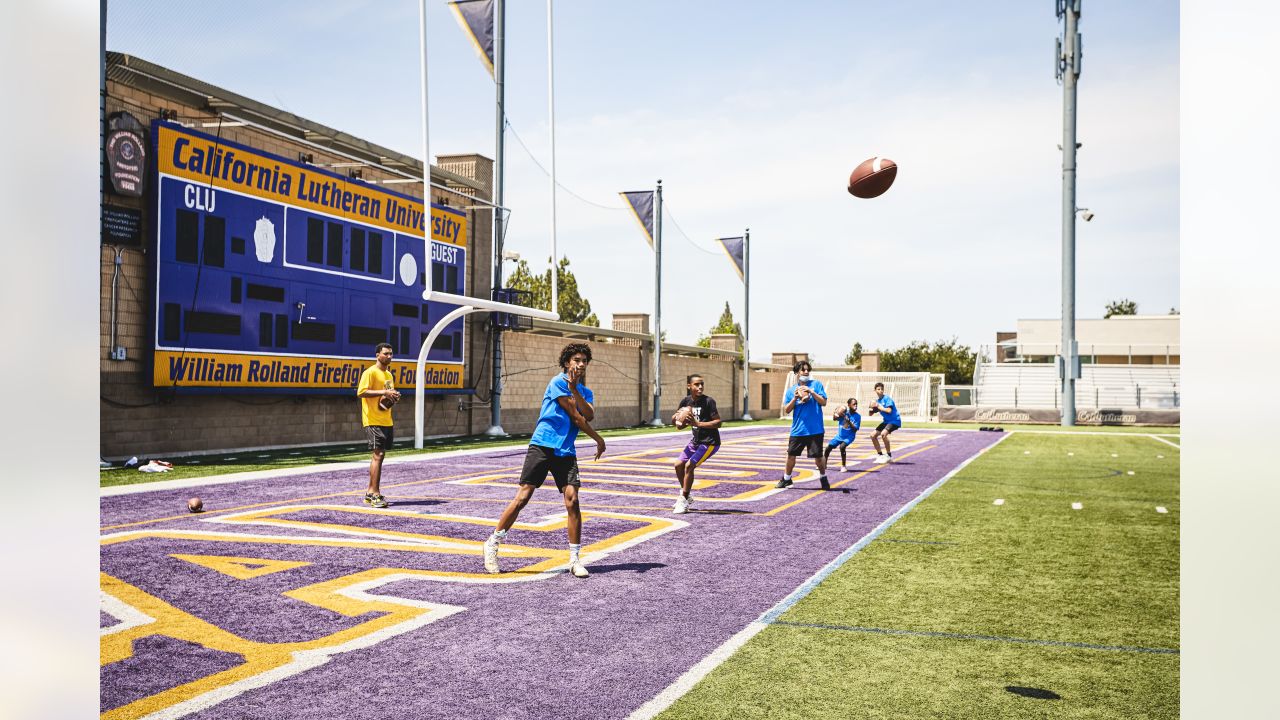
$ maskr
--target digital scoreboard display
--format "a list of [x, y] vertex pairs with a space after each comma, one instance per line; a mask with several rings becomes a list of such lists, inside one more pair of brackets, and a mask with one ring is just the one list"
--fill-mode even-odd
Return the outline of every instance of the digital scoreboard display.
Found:
[[[268, 389], [277, 392], [343, 392], [352, 390], [382, 341], [394, 346], [396, 386], [412, 393], [418, 350], [435, 323], [456, 305], [421, 301], [428, 271], [437, 290], [466, 295], [467, 216], [461, 211], [433, 204], [427, 216], [420, 200], [167, 122], [153, 122], [157, 176], [154, 187], [154, 386], [172, 388]], [[444, 329], [429, 352], [424, 381], [427, 392], [459, 391], [463, 386], [464, 320], [460, 317]]]

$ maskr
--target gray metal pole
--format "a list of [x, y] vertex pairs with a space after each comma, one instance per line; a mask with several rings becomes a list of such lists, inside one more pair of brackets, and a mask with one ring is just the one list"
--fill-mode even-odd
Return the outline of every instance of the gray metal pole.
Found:
[[1074, 426], [1076, 419], [1075, 383], [1076, 377], [1075, 318], [1075, 239], [1077, 156], [1076, 126], [1077, 82], [1081, 69], [1081, 41], [1078, 25], [1081, 9], [1081, 0], [1058, 0], [1059, 16], [1065, 18], [1064, 33], [1058, 58], [1057, 72], [1064, 85], [1063, 179], [1062, 234], [1062, 397], [1062, 427]]
[[[504, 178], [505, 110], [504, 106], [505, 42], [505, 0], [494, 0], [494, 74], [496, 86], [496, 128], [493, 200], [497, 206], [493, 211], [493, 236], [492, 241], [494, 252], [493, 289], [499, 289], [503, 286]], [[506, 432], [501, 425], [501, 407], [503, 346], [502, 329], [495, 326], [491, 328], [493, 338], [491, 402], [491, 425], [484, 434], [494, 436], [505, 436]]]
[[749, 405], [749, 386], [750, 382], [749, 369], [749, 276], [750, 261], [749, 242], [749, 227], [744, 231], [743, 254], [744, 294], [744, 323], [743, 328], [744, 332], [743, 355], [743, 413], [740, 419], [750, 421], [755, 419], [750, 415]]
[[654, 208], [654, 221], [655, 235], [654, 239], [655, 261], [655, 320], [653, 334], [654, 339], [653, 348], [653, 415], [650, 426], [661, 426], [665, 424], [661, 417], [661, 266], [662, 230], [662, 182], [659, 178], [656, 185]]

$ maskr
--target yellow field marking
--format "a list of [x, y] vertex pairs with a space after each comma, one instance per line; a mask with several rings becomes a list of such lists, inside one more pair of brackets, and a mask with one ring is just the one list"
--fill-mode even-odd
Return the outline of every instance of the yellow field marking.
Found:
[[169, 556], [207, 568], [238, 579], [250, 579], [313, 564], [307, 561], [294, 561], [228, 556], [173, 554]]
[[[809, 493], [795, 500], [768, 511], [759, 514], [763, 516], [771, 516], [829, 491], [819, 489]], [[889, 464], [878, 465], [831, 484], [832, 488], [839, 487], [885, 467]], [[899, 457], [903, 459], [937, 447], [931, 445], [904, 454]]]
[[[657, 496], [653, 493], [600, 488], [602, 484], [623, 485], [676, 489], [673, 477], [672, 482], [656, 484], [629, 481], [623, 477], [615, 479], [607, 479], [583, 476], [583, 485], [580, 491], [580, 498], [585, 498], [590, 495], [606, 495], [643, 498], [666, 497], [665, 493]], [[728, 497], [705, 498], [709, 501], [720, 502], [750, 502], [771, 494], [775, 481], [771, 480], [695, 480], [695, 487], [705, 489], [719, 484], [751, 486], [753, 488]], [[450, 484], [498, 487], [518, 487], [518, 482], [501, 482], [505, 480], [519, 478], [515, 473], [491, 473], [477, 477], [451, 481]], [[816, 476], [814, 470], [799, 470], [796, 475], [796, 479], [803, 482]], [[700, 481], [708, 484], [699, 485]]]

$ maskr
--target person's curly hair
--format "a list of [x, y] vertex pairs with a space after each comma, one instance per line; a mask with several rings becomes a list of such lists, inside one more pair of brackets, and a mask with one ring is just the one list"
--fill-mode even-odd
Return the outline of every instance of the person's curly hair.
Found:
[[592, 353], [590, 347], [584, 343], [572, 343], [565, 346], [562, 350], [559, 357], [559, 364], [562, 369], [567, 368], [568, 363], [572, 356], [578, 353], [584, 354], [587, 361], [590, 362], [592, 358]]

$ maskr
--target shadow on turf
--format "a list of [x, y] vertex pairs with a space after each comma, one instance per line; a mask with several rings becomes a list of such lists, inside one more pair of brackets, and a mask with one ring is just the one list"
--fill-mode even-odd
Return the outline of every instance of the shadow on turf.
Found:
[[397, 500], [393, 498], [389, 501], [392, 506], [424, 506], [441, 505], [446, 504], [446, 501], [430, 499], [416, 500]]
[[612, 572], [628, 572], [643, 573], [649, 570], [667, 567], [666, 563], [623, 563], [611, 565], [591, 565], [587, 567], [592, 574], [600, 574]]
[[1005, 690], [1011, 693], [1021, 696], [1035, 699], [1050, 700], [1062, 699], [1060, 695], [1050, 690], [1039, 688], [1016, 686], [1006, 686]]

